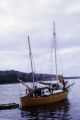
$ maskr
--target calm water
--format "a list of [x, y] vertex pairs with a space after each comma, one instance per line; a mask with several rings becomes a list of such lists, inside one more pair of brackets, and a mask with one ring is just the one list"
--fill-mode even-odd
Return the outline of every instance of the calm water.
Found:
[[[29, 109], [25, 111], [21, 110], [17, 108], [16, 109], [4, 110], [0, 110], [0, 120], [80, 120], [80, 80], [78, 79], [74, 80], [68, 80], [71, 82], [75, 82], [75, 84], [71, 89], [71, 91], [68, 97], [68, 99], [67, 99], [62, 102], [56, 103], [54, 106], [53, 104], [46, 106], [42, 106]], [[24, 89], [25, 89], [22, 85], [16, 84], [10, 84], [8, 85], [1, 85], [0, 88], [0, 104], [3, 103], [9, 103], [14, 102], [19, 103], [20, 93], [23, 94], [24, 94]], [[21, 93], [20, 91], [21, 89]]]

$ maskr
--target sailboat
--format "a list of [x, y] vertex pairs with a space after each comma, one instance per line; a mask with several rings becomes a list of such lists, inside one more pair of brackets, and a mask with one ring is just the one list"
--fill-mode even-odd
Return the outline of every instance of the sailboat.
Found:
[[[55, 56], [55, 61], [56, 75], [56, 79], [57, 83], [53, 84], [55, 83], [49, 83], [39, 82], [39, 83], [44, 85], [44, 87], [41, 87], [41, 88], [36, 85], [35, 84], [34, 75], [33, 64], [33, 60], [31, 48], [30, 43], [30, 38], [28, 37], [29, 53], [31, 65], [32, 74], [33, 82], [33, 87], [31, 88], [29, 88], [29, 86], [25, 84], [22, 80], [18, 80], [24, 85], [25, 85], [26, 89], [26, 95], [21, 97], [20, 99], [22, 108], [28, 108], [26, 107], [36, 106], [40, 105], [53, 103], [61, 101], [65, 99], [66, 99], [67, 95], [68, 97], [69, 91], [69, 87], [72, 85], [66, 86], [67, 82], [63, 80], [65, 79], [63, 77], [62, 75], [58, 75], [57, 70], [57, 60], [56, 49], [55, 36], [56, 38], [55, 27], [55, 22], [54, 24], [54, 30], [53, 32], [54, 40]], [[63, 86], [62, 88], [60, 85], [61, 83]]]

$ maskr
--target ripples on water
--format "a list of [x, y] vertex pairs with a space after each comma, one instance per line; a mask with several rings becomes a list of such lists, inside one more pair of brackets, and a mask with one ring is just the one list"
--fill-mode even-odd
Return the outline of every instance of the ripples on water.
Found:
[[[21, 110], [17, 108], [18, 109], [5, 110], [1, 110], [0, 113], [0, 120], [8, 120], [6, 119], [11, 120], [80, 120], [80, 97], [78, 93], [79, 93], [79, 87], [80, 81], [78, 80], [76, 80], [76, 82], [73, 88], [72, 89], [71, 93], [69, 95], [68, 99], [65, 100], [61, 102], [53, 104], [51, 104], [44, 106], [33, 107], [26, 110]], [[4, 85], [0, 86], [0, 103], [2, 103], [17, 102], [18, 104], [20, 95], [20, 90], [18, 85], [14, 84], [15, 85]], [[21, 91], [24, 91], [24, 87], [23, 90]]]
[[33, 115], [34, 117], [34, 119], [44, 120], [46, 119], [47, 120], [53, 120], [51, 119], [60, 120], [68, 120], [69, 118], [68, 112], [69, 110], [69, 105], [68, 100], [64, 100], [63, 102], [59, 102], [57, 105], [55, 102], [55, 105], [51, 104], [50, 104], [46, 106], [40, 106], [26, 110], [27, 111], [23, 111], [22, 110], [21, 115], [23, 118], [26, 117], [24, 118], [29, 117], [31, 119], [33, 119]]

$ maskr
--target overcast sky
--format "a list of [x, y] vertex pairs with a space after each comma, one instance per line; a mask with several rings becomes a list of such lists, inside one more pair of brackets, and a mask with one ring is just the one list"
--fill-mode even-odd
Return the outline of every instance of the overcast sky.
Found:
[[[29, 34], [30, 38], [31, 45], [34, 61], [34, 66], [35, 72], [39, 72], [50, 73], [50, 45], [51, 41], [53, 38], [53, 22], [55, 19], [56, 27], [56, 32], [58, 48], [58, 70], [60, 74], [69, 75], [67, 76], [74, 75], [80, 75], [80, 32], [80, 0], [0, 0], [0, 70], [17, 70], [25, 72], [30, 72], [30, 65], [28, 53], [28, 46], [27, 37]], [[53, 67], [53, 73], [55, 73], [55, 67]]]

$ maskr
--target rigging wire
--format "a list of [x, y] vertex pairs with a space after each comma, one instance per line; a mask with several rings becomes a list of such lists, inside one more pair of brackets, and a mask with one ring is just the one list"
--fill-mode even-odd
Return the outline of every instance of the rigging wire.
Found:
[[33, 89], [35, 86], [34, 79], [34, 75], [33, 62], [33, 58], [31, 48], [30, 39], [28, 35], [28, 40], [29, 50], [29, 54], [31, 66], [32, 73], [33, 83]]
[[[64, 64], [62, 64], [63, 58], [61, 53], [59, 52], [58, 57], [58, 62], [59, 60], [58, 64], [58, 66], [60, 62], [60, 66], [59, 69], [60, 67], [59, 72], [61, 68], [61, 70], [60, 75], [62, 72], [64, 76]], [[57, 42], [57, 47], [59, 51], [60, 51], [60, 47], [58, 43]], [[62, 46], [61, 47], [62, 49]]]
[[54, 28], [53, 31], [53, 35], [54, 47], [55, 60], [55, 67], [56, 77], [57, 83], [58, 81], [58, 72], [57, 67], [58, 69], [57, 64], [57, 50], [56, 46], [57, 48], [56, 39], [57, 41], [56, 37], [55, 26], [55, 20], [53, 24]]
[[[45, 61], [42, 61], [41, 64], [39, 71], [41, 70], [42, 66], [42, 64], [43, 66]], [[41, 74], [38, 74], [36, 80], [37, 82], [38, 80], [38, 79], [40, 75]]]

